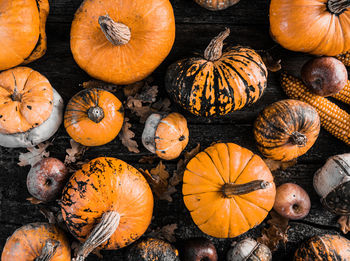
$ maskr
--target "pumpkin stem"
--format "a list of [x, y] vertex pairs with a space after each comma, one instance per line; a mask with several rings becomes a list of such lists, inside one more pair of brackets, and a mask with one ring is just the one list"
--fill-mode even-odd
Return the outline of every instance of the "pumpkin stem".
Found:
[[256, 180], [246, 183], [242, 184], [228, 183], [224, 184], [222, 188], [222, 192], [225, 197], [229, 198], [234, 196], [237, 195], [247, 194], [260, 189], [265, 189], [271, 186], [271, 183], [267, 181], [261, 180]]
[[344, 12], [348, 8], [350, 7], [350, 0], [328, 0], [327, 6], [330, 12], [336, 15], [338, 15]]
[[219, 35], [212, 39], [205, 51], [204, 54], [204, 58], [207, 60], [211, 61], [215, 61], [221, 58], [222, 54], [223, 45], [223, 41], [228, 37], [230, 33], [230, 29], [226, 27], [225, 31], [221, 32]]
[[18, 94], [17, 87], [16, 76], [15, 78], [14, 73], [12, 73], [14, 80], [14, 90], [11, 96], [12, 101], [15, 101], [20, 102], [22, 97], [22, 96], [19, 92]]
[[297, 132], [293, 132], [290, 138], [290, 142], [294, 145], [303, 146], [305, 146], [307, 142], [307, 137], [303, 134], [300, 133], [296, 131]]
[[94, 106], [96, 107], [90, 107], [87, 112], [88, 116], [89, 119], [96, 123], [99, 123], [104, 117], [104, 112], [102, 108], [98, 106]]
[[83, 261], [89, 254], [91, 252], [100, 245], [109, 239], [114, 233], [119, 226], [120, 216], [117, 211], [111, 211], [103, 214], [100, 223], [97, 224], [90, 234], [87, 239], [80, 247], [78, 251], [77, 256], [73, 261]]
[[52, 239], [48, 239], [45, 243], [45, 244], [43, 248], [40, 256], [35, 259], [35, 261], [50, 261], [55, 254], [58, 247], [60, 243], [57, 241]]
[[108, 14], [104, 16], [100, 16], [98, 20], [98, 21], [103, 32], [108, 40], [113, 44], [117, 46], [123, 45], [128, 43], [129, 42], [131, 37], [131, 33], [129, 27], [124, 24], [115, 22], [112, 18], [110, 18]]

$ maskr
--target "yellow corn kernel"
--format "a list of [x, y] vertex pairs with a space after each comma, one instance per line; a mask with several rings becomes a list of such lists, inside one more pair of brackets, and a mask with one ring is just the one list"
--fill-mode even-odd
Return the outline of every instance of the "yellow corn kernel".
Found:
[[346, 52], [336, 56], [336, 58], [342, 62], [345, 66], [350, 66], [350, 51], [348, 51]]
[[322, 127], [324, 128], [333, 135], [347, 144], [350, 145], [350, 114], [340, 108], [335, 104], [328, 100], [327, 98], [312, 94], [302, 82], [302, 81], [292, 76], [282, 72], [281, 79], [281, 83], [282, 87], [289, 98], [293, 99], [297, 99], [307, 103], [314, 107], [317, 111], [320, 117]]
[[350, 81], [348, 80], [346, 85], [345, 86], [340, 92], [335, 95], [331, 96], [338, 100], [344, 103], [350, 104]]

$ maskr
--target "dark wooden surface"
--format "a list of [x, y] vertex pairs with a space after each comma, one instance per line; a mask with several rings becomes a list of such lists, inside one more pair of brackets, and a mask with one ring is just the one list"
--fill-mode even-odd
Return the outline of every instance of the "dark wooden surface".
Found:
[[[268, 0], [243, 0], [235, 6], [220, 12], [210, 12], [200, 7], [190, 0], [172, 0], [176, 19], [176, 41], [170, 55], [154, 73], [155, 84], [159, 85], [160, 96], [165, 97], [163, 80], [166, 67], [178, 59], [192, 54], [202, 52], [211, 39], [227, 26], [231, 29], [231, 34], [226, 43], [247, 45], [259, 50], [270, 48], [275, 45], [269, 35]], [[274, 254], [274, 260], [291, 260], [295, 250], [302, 241], [316, 234], [329, 233], [340, 233], [336, 223], [337, 217], [323, 209], [312, 186], [313, 173], [323, 165], [329, 156], [342, 153], [350, 152], [350, 148], [330, 135], [322, 129], [318, 140], [309, 152], [298, 159], [298, 164], [284, 171], [273, 172], [277, 185], [287, 182], [293, 182], [302, 186], [310, 195], [312, 202], [312, 208], [309, 215], [304, 220], [290, 222], [287, 246], [281, 246]], [[75, 11], [79, 6], [82, 0], [50, 0], [51, 8], [47, 26], [48, 40], [48, 50], [46, 56], [28, 66], [45, 75], [66, 101], [82, 88], [79, 84], [91, 78], [77, 66], [72, 57], [69, 46], [69, 29]], [[187, 117], [190, 131], [190, 142], [187, 149], [192, 149], [199, 141], [203, 149], [216, 141], [233, 142], [258, 153], [252, 133], [252, 124], [260, 111], [267, 105], [286, 97], [278, 84], [278, 73], [270, 73], [267, 88], [261, 100], [253, 106], [221, 118], [199, 118], [193, 116], [172, 104], [173, 111], [179, 111]], [[27, 223], [45, 220], [36, 207], [25, 200], [29, 195], [26, 188], [26, 177], [29, 167], [21, 167], [17, 165], [19, 152], [26, 150], [0, 148], [0, 249], [2, 249], [6, 239], [17, 228]], [[150, 228], [155, 228], [170, 224], [177, 223], [178, 229], [174, 232], [179, 243], [181, 239], [197, 236], [203, 236], [202, 232], [195, 226], [182, 200], [181, 184], [177, 186], [178, 191], [173, 197], [173, 202], [155, 201], [154, 218]], [[87, 151], [85, 158], [92, 159], [98, 156], [111, 156], [119, 158], [137, 167], [150, 168], [155, 166], [141, 164], [137, 162], [142, 156], [150, 154], [142, 147], [140, 139], [143, 126], [134, 119], [132, 125], [141, 150], [140, 154], [129, 153], [118, 138], [105, 146], [92, 148]], [[283, 68], [297, 76], [301, 66], [310, 56], [291, 52], [280, 47], [274, 48], [274, 54], [282, 59]], [[48, 148], [52, 155], [64, 160], [65, 150], [69, 145], [69, 137], [62, 126], [54, 139], [54, 145]], [[230, 239], [212, 239], [218, 249], [220, 260], [224, 260], [224, 256], [232, 242], [248, 236], [258, 237], [262, 227], [267, 226], [265, 221], [263, 224], [238, 238]], [[124, 249], [117, 251], [103, 251], [104, 260], [123, 260]], [[176, 166], [176, 161], [165, 162], [171, 172]], [[87, 260], [96, 260], [97, 256], [91, 255]]]

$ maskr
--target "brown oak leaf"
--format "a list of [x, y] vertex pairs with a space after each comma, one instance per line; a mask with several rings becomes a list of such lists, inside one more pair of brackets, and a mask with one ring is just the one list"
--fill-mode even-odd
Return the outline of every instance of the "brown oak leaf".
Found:
[[149, 233], [147, 233], [147, 236], [161, 239], [166, 240], [172, 243], [175, 242], [176, 242], [175, 231], [178, 227], [178, 225], [176, 224], [168, 224], [170, 225], [166, 225], [160, 228], [158, 228], [154, 230]]
[[337, 222], [340, 226], [341, 231], [345, 234], [347, 234], [350, 230], [350, 216], [341, 216], [338, 220]]
[[18, 165], [21, 166], [25, 166], [29, 165], [33, 166], [34, 165], [42, 159], [50, 156], [50, 152], [46, 151], [47, 147], [48, 147], [53, 144], [52, 143], [48, 141], [47, 141], [36, 145], [37, 146], [27, 148], [28, 152], [19, 154], [19, 160]]
[[158, 157], [155, 155], [150, 155], [152, 156], [147, 155], [146, 156], [142, 156], [140, 160], [137, 162], [144, 164], [153, 164], [154, 162]]
[[94, 80], [89, 80], [91, 81], [83, 82], [81, 85], [82, 87], [86, 89], [93, 88], [98, 88], [111, 92], [115, 93], [120, 87], [120, 86], [114, 84], [108, 83], [102, 81]]
[[163, 112], [170, 112], [171, 110], [170, 108], [171, 104], [170, 100], [167, 98], [163, 99], [162, 99], [152, 104], [152, 108], [154, 111]]
[[71, 148], [66, 149], [66, 154], [67, 154], [65, 158], [64, 163], [66, 165], [73, 163], [75, 163], [83, 158], [84, 153], [85, 153], [88, 148], [87, 146], [84, 146], [79, 143], [76, 142], [72, 139], [70, 139], [70, 142]]
[[266, 222], [270, 225], [269, 226], [268, 228], [263, 228], [262, 232], [262, 236], [257, 239], [258, 242], [267, 245], [270, 249], [271, 251], [275, 251], [277, 250], [280, 243], [282, 243], [285, 245], [288, 241], [288, 231], [289, 227], [288, 223], [289, 219], [287, 219], [281, 216], [276, 212], [272, 210], [270, 213], [271, 218]]
[[136, 141], [132, 139], [135, 137], [135, 133], [130, 129], [131, 127], [131, 123], [127, 122], [129, 121], [129, 118], [126, 117], [124, 120], [124, 123], [121, 130], [119, 134], [119, 138], [124, 146], [131, 152], [138, 153], [140, 152], [138, 148], [138, 145]]
[[279, 169], [284, 170], [295, 165], [297, 163], [297, 159], [292, 160], [287, 162], [277, 161], [268, 158], [264, 158], [266, 159], [263, 159], [266, 165], [269, 167], [270, 171], [274, 171], [279, 170]]
[[161, 198], [163, 194], [167, 191], [169, 174], [167, 170], [166, 171], [166, 166], [160, 161], [158, 165], [150, 171], [146, 170], [145, 171], [141, 169], [141, 171], [144, 175], [146, 179], [149, 183], [152, 189], [152, 190], [157, 197], [157, 198]]

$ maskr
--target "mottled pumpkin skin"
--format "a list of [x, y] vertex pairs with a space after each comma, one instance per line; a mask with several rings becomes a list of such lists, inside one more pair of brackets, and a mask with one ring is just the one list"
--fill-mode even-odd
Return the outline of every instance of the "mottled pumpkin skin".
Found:
[[327, 6], [329, 0], [271, 0], [269, 16], [270, 20], [270, 31], [275, 40], [285, 48], [294, 51], [310, 53], [316, 55], [334, 56], [344, 52], [350, 49], [350, 8], [339, 14], [332, 14]]
[[187, 127], [187, 121], [185, 117], [178, 113], [171, 113], [160, 121], [156, 130], [155, 135], [156, 154], [161, 158], [167, 160], [178, 158], [187, 145], [189, 140], [189, 131]]
[[46, 240], [52, 239], [59, 242], [59, 246], [57, 247], [55, 255], [52, 257], [51, 261], [71, 261], [71, 253], [70, 244], [63, 231], [62, 231], [53, 224], [45, 223], [32, 223], [27, 225], [23, 226], [15, 231], [8, 239], [4, 247], [1, 258], [2, 261], [32, 261], [36, 258], [39, 257], [45, 244]]
[[254, 50], [239, 46], [228, 48], [223, 54], [222, 57], [215, 61], [210, 61], [200, 57], [194, 57], [181, 60], [171, 65], [167, 71], [165, 82], [167, 91], [172, 99], [178, 103], [184, 108], [194, 114], [202, 116], [224, 115], [234, 110], [239, 110], [256, 102], [262, 95], [267, 85], [267, 70], [260, 56]]
[[94, 227], [99, 221], [103, 213], [110, 211], [117, 211], [120, 215], [120, 222], [118, 227], [114, 234], [104, 243], [99, 247], [111, 250], [121, 248], [133, 242], [141, 236], [146, 230], [151, 221], [153, 209], [153, 197], [152, 192], [148, 184], [143, 175], [130, 165], [118, 159], [107, 157], [101, 157], [93, 160], [86, 164], [74, 174], [64, 188], [62, 195], [61, 206], [63, 218], [72, 235], [82, 242], [84, 242]]
[[[0, 73], [0, 133], [7, 134], [21, 133], [38, 126], [48, 119], [53, 109], [53, 89], [47, 78], [42, 75], [38, 72], [26, 67], [18, 67]], [[14, 92], [18, 94], [18, 99], [13, 99]]]
[[25, 63], [32, 61], [41, 57], [46, 52], [46, 41], [45, 26], [46, 20], [49, 10], [49, 5], [48, 0], [17, 0], [13, 1], [9, 0], [0, 0], [0, 33], [1, 37], [0, 60], [0, 70], [4, 70]]
[[321, 261], [325, 260], [330, 261], [346, 261], [350, 260], [350, 241], [347, 239], [338, 235], [325, 235], [321, 236], [315, 236], [310, 239], [304, 243], [302, 245], [296, 252], [294, 258], [295, 261]]
[[[296, 100], [283, 100], [274, 103], [266, 107], [260, 114], [256, 120], [254, 126], [254, 135], [259, 149], [264, 156], [279, 161], [290, 161], [306, 153], [313, 145], [317, 139], [320, 131], [320, 119], [316, 110], [309, 104]], [[305, 136], [306, 138], [306, 142], [302, 144], [294, 144], [292, 135], [296, 132]]]
[[207, 9], [212, 11], [216, 11], [223, 10], [239, 2], [241, 0], [195, 0], [196, 3]]
[[[123, 124], [124, 116], [124, 112], [122, 104], [119, 99], [110, 92], [100, 89], [92, 88], [94, 89], [85, 89], [73, 96], [67, 105], [64, 117], [64, 125], [69, 135], [77, 142], [86, 146], [98, 146], [103, 145], [113, 140], [118, 134]], [[104, 116], [102, 120], [98, 122], [95, 122], [90, 119], [88, 114], [89, 108], [99, 107], [103, 110]]]
[[[175, 40], [175, 20], [172, 6], [169, 0], [105, 0], [101, 1], [97, 0], [85, 0], [77, 11], [74, 18], [71, 29], [71, 49], [74, 58], [78, 65], [90, 75], [94, 78], [109, 82], [116, 84], [129, 84], [144, 79], [156, 69], [169, 53]], [[108, 41], [101, 29], [98, 22], [99, 17], [108, 14], [114, 21], [128, 26], [131, 32], [131, 38], [129, 42], [123, 45], [117, 46]]]
[[[275, 186], [271, 172], [262, 159], [248, 150], [232, 143], [218, 143], [206, 149], [195, 156], [188, 164], [185, 171], [183, 181], [183, 190], [184, 202], [191, 215], [194, 222], [203, 232], [211, 236], [222, 238], [231, 238], [242, 234], [261, 223], [266, 217], [273, 206], [276, 192]], [[270, 183], [269, 187], [245, 194], [238, 195], [228, 198], [223, 196], [222, 188], [226, 183], [244, 184], [256, 180], [264, 180]]]

